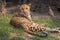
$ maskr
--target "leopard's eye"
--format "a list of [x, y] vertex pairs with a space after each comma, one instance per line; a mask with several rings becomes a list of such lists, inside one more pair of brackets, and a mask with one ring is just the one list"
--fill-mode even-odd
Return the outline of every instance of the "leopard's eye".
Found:
[[28, 9], [27, 7], [26, 9]]

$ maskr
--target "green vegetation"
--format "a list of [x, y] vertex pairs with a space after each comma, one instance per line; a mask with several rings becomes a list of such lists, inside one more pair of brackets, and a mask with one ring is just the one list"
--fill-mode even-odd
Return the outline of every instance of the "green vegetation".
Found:
[[41, 19], [36, 19], [32, 21], [39, 23], [42, 23], [46, 25], [46, 27], [57, 28], [55, 27], [60, 27], [60, 19], [52, 18], [47, 19], [43, 18], [39, 18]]
[[[10, 20], [12, 16], [7, 14], [8, 15], [6, 15], [2, 17], [0, 17], [0, 40], [24, 40], [24, 34], [25, 32], [20, 28], [15, 28], [9, 24]], [[60, 27], [60, 20], [59, 20], [52, 18], [48, 19], [40, 18], [42, 19], [33, 20], [38, 23], [42, 23], [46, 24], [47, 27], [55, 28], [56, 27]], [[49, 36], [44, 38], [36, 37], [36, 36], [28, 39], [31, 40], [60, 40], [58, 37], [53, 37], [49, 35]], [[17, 37], [10, 38], [10, 35], [12, 32], [13, 34], [16, 33], [15, 35], [18, 34]]]

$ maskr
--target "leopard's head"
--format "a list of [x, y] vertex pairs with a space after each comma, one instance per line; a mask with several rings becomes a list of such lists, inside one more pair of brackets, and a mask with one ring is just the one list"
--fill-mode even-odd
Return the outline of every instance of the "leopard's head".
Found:
[[26, 14], [30, 13], [30, 6], [32, 5], [28, 4], [21, 4], [23, 5], [19, 5], [18, 7], [20, 11], [20, 12], [24, 13], [28, 13]]

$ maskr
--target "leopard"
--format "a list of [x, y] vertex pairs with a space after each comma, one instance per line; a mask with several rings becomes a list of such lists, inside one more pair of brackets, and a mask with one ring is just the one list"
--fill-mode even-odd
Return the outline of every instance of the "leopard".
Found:
[[[19, 7], [19, 9], [17, 13], [11, 18], [10, 23], [12, 26], [17, 27], [22, 27], [25, 31], [26, 32], [32, 35], [38, 36], [41, 37], [45, 37], [49, 34], [46, 32], [50, 32], [57, 31], [50, 28], [46, 27], [43, 25], [33, 22], [30, 15], [30, 5], [28, 4], [21, 4], [23, 5], [19, 5], [18, 9]], [[41, 32], [43, 32], [41, 33], [45, 35], [41, 35], [37, 33]]]

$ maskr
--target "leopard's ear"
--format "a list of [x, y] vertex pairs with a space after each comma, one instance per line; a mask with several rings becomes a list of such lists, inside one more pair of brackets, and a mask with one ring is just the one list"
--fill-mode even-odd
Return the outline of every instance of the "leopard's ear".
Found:
[[30, 6], [31, 6], [31, 3], [27, 4]]
[[17, 9], [20, 10], [22, 8], [20, 6], [22, 5], [18, 5]]

